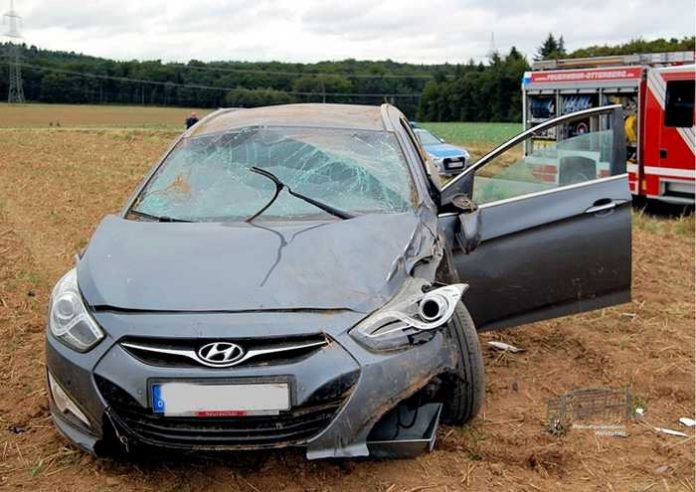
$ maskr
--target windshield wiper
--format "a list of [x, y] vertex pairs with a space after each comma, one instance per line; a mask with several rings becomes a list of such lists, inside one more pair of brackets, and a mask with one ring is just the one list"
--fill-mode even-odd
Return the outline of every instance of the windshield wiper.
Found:
[[145, 213], [135, 210], [131, 209], [128, 213], [129, 216], [131, 214], [154, 221], [161, 222], [178, 222], [187, 223], [192, 221], [187, 220], [174, 218], [166, 216], [157, 216]]
[[250, 171], [263, 176], [273, 181], [276, 187], [275, 194], [266, 205], [253, 215], [246, 220], [246, 222], [251, 222], [256, 218], [264, 213], [276, 200], [283, 188], [287, 189], [288, 193], [295, 197], [300, 199], [330, 214], [343, 219], [348, 219], [353, 218], [353, 215], [316, 200], [312, 198], [293, 191], [276, 176], [272, 173], [266, 170], [253, 166]]

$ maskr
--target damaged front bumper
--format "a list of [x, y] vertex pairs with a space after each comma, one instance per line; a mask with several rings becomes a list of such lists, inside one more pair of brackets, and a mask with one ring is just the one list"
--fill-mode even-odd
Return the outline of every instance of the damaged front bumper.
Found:
[[[52, 404], [50, 409], [61, 434], [92, 454], [105, 454], [115, 445], [129, 450], [144, 445], [183, 450], [234, 451], [304, 446], [309, 459], [334, 458], [411, 456], [432, 446], [441, 405], [422, 398], [403, 403], [443, 373], [453, 370], [457, 357], [446, 331], [437, 330], [429, 341], [406, 349], [387, 353], [370, 352], [345, 332], [332, 337], [327, 344], [295, 360], [281, 360], [260, 364], [219, 369], [188, 365], [175, 366], [155, 363], [137, 357], [109, 336], [90, 354], [77, 354], [49, 336], [47, 344], [47, 364], [49, 372], [89, 420], [88, 426], [62, 413]], [[267, 381], [280, 379], [290, 381], [292, 409], [279, 415], [226, 418], [194, 418], [164, 417], [154, 414], [149, 395], [149, 382], [160, 380], [215, 381]], [[148, 326], [138, 315], [104, 314], [99, 321], [109, 334], [114, 332], [108, 326]], [[310, 331], [326, 323], [326, 315], [297, 315], [296, 324]], [[230, 315], [216, 315], [212, 324], [226, 325], [229, 331]], [[240, 327], [246, 321], [238, 315]], [[209, 337], [217, 336], [214, 326]]]
[[448, 340], [442, 332], [438, 332], [429, 342], [390, 355], [376, 355], [363, 349], [349, 338], [343, 340], [351, 354], [358, 354], [357, 359], [361, 369], [359, 380], [345, 405], [337, 417], [326, 430], [308, 443], [307, 454], [309, 459], [362, 457], [371, 455], [367, 440], [375, 426], [386, 413], [395, 408], [402, 402], [423, 388], [437, 376], [454, 368], [456, 357]]

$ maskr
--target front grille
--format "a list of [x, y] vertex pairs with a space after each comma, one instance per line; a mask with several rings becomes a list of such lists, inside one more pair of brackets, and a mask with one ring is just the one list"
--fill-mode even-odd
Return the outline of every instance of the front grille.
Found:
[[312, 354], [328, 344], [328, 338], [322, 334], [283, 337], [219, 339], [175, 339], [131, 337], [121, 340], [121, 347], [134, 357], [149, 365], [164, 367], [199, 367], [203, 365], [210, 365], [201, 360], [198, 354], [198, 349], [210, 343], [219, 342], [232, 342], [243, 349], [245, 356], [234, 362], [222, 367], [229, 367], [237, 365], [251, 366], [266, 365], [274, 365], [294, 363]]
[[[185, 449], [249, 449], [272, 448], [301, 445], [324, 429], [331, 421], [348, 394], [339, 395], [331, 394], [332, 399], [322, 399], [312, 398], [312, 403], [294, 407], [289, 411], [270, 416], [228, 417], [221, 418], [167, 417], [155, 414], [151, 409], [143, 407], [124, 390], [100, 376], [96, 376], [97, 385], [102, 395], [109, 405], [107, 412], [115, 425], [128, 434], [137, 436], [138, 440], [151, 445]], [[351, 387], [358, 375], [351, 374], [349, 382]]]

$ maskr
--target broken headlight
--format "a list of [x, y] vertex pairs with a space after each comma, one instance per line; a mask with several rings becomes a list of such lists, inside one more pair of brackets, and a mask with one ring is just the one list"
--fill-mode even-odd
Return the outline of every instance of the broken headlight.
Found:
[[411, 344], [414, 338], [423, 333], [443, 326], [448, 323], [455, 311], [456, 307], [468, 285], [464, 284], [454, 284], [437, 288], [424, 293], [411, 291], [403, 292], [389, 303], [362, 321], [351, 330], [350, 334], [363, 345], [370, 349], [379, 350], [391, 350], [398, 349]]
[[51, 333], [59, 340], [71, 348], [79, 352], [85, 352], [89, 350], [104, 338], [104, 333], [91, 316], [85, 306], [78, 288], [76, 270], [72, 269], [58, 281], [54, 289], [50, 300], [48, 325]]

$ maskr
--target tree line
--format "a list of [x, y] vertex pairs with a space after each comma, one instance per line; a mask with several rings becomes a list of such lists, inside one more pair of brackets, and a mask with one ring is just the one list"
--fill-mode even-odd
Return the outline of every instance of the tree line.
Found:
[[[521, 121], [522, 104], [520, 84], [524, 71], [531, 69], [528, 61], [513, 47], [508, 53], [502, 56], [495, 52], [487, 65], [470, 63], [455, 68], [456, 76], [452, 79], [441, 78], [428, 82], [424, 88], [417, 113], [418, 119], [425, 121], [506, 121], [517, 122]], [[694, 51], [696, 37], [674, 38], [667, 40], [661, 38], [652, 41], [636, 40], [617, 46], [592, 46], [567, 53], [563, 36], [557, 37], [550, 33], [540, 46], [534, 56], [534, 61], [563, 58], [680, 51]]]
[[[314, 63], [252, 62], [204, 62], [193, 60], [187, 63], [164, 63], [160, 60], [146, 61], [117, 61], [70, 52], [52, 51], [24, 45], [19, 47], [25, 96], [30, 102], [83, 104], [132, 104], [192, 107], [217, 107], [230, 106], [249, 107], [296, 102], [315, 102], [365, 104], [394, 103], [410, 117], [426, 121], [519, 121], [521, 109], [520, 81], [524, 71], [530, 68], [527, 60], [515, 47], [505, 54], [493, 53], [486, 62], [459, 64], [411, 64], [392, 61], [360, 61], [352, 59]], [[681, 39], [636, 40], [617, 46], [592, 46], [566, 54], [564, 39], [549, 33], [533, 58], [540, 59], [646, 52], [694, 50], [694, 36]], [[0, 60], [0, 96], [8, 93], [10, 45], [0, 45], [3, 56]]]
[[[192, 60], [187, 63], [164, 63], [160, 60], [146, 61], [116, 61], [74, 53], [46, 50], [33, 46], [20, 46], [25, 98], [32, 102], [80, 104], [134, 104], [191, 107], [256, 106], [294, 102], [316, 102], [366, 104], [394, 103], [411, 115], [415, 114], [421, 92], [435, 71], [453, 77], [456, 66], [451, 64], [431, 65], [408, 64], [391, 61], [360, 61], [352, 59], [313, 63], [250, 62], [204, 62]], [[0, 50], [4, 55], [0, 60], [0, 97], [4, 98], [8, 91], [10, 50], [8, 45], [0, 45]]]

